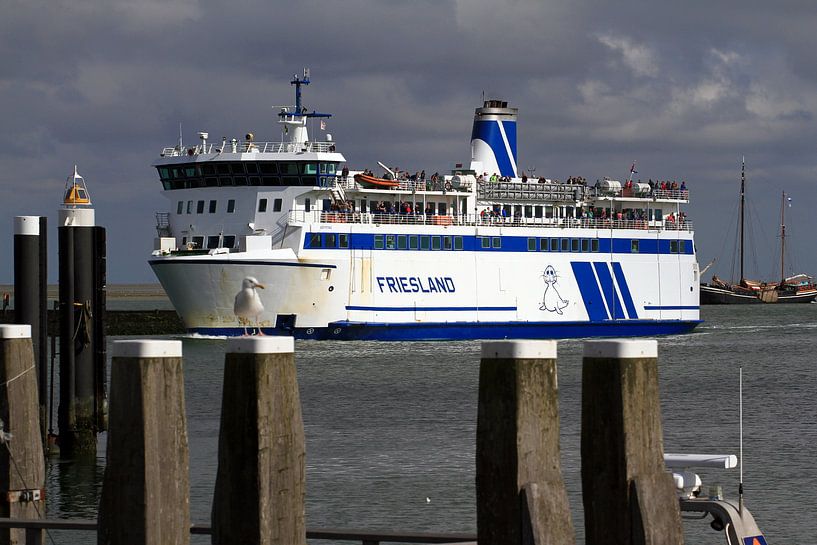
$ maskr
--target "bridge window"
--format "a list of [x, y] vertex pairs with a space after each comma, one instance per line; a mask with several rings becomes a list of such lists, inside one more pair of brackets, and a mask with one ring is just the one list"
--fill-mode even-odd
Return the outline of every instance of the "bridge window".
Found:
[[267, 198], [263, 198], [259, 200], [258, 205], [258, 211], [259, 213], [266, 212], [267, 210]]
[[286, 174], [295, 175], [299, 174], [298, 169], [297, 163], [288, 162], [284, 162], [279, 164], [279, 170], [281, 174]]
[[340, 234], [338, 235], [339, 247], [342, 248], [349, 248], [349, 235], [347, 234]]
[[481, 248], [485, 249], [490, 248], [490, 238], [488, 237], [481, 237]]
[[405, 235], [398, 235], [397, 238], [397, 249], [402, 250], [408, 249], [407, 248], [407, 236]]
[[569, 252], [570, 250], [570, 244], [569, 239], [565, 238], [563, 238], [559, 241], [561, 242], [560, 249], [561, 252]]
[[581, 240], [573, 238], [575, 239], [571, 239], [571, 252], [579, 252], [580, 250], [580, 241]]
[[216, 213], [217, 209], [217, 201], [215, 200], [210, 200], [209, 203], [209, 213]]
[[463, 250], [463, 240], [462, 236], [455, 236], [454, 239], [454, 250]]
[[321, 237], [320, 233], [310, 233], [309, 237], [309, 247], [312, 248], [317, 248], [321, 247]]
[[432, 239], [432, 250], [440, 250], [441, 248], [441, 243], [440, 236], [433, 236]]
[[670, 243], [670, 253], [679, 253], [679, 241], [677, 240], [671, 240]]
[[448, 251], [452, 250], [452, 237], [450, 236], [443, 236], [443, 249]]
[[591, 252], [599, 252], [599, 240], [597, 239], [592, 239], [591, 242]]
[[240, 162], [235, 162], [237, 163], [231, 163], [231, 170], [233, 174], [241, 174], [243, 175], [245, 173], [244, 164]]
[[235, 235], [224, 235], [223, 238], [222, 244], [224, 248], [234, 248], [236, 239]]
[[333, 233], [329, 233], [325, 235], [325, 247], [330, 248], [335, 248], [337, 243], [336, 239], [336, 235]]
[[412, 250], [417, 250], [419, 247], [419, 237], [416, 235], [410, 235], [409, 238], [409, 249]]
[[536, 251], [536, 238], [528, 238], [527, 241], [527, 247], [528, 251]]
[[237, 186], [246, 186], [248, 185], [246, 176], [235, 176], [233, 180], [234, 185]]
[[262, 178], [262, 182], [261, 182], [263, 186], [276, 186], [280, 185], [280, 178], [276, 176], [263, 176]]
[[631, 241], [631, 253], [639, 253], [639, 240], [635, 239]]
[[202, 248], [204, 243], [204, 236], [195, 236], [193, 237], [192, 238], [192, 242], [195, 248]]
[[182, 214], [184, 210], [184, 202], [182, 201], [178, 201], [177, 206], [177, 214]]
[[383, 235], [375, 235], [374, 238], [374, 249], [383, 249], [384, 247], [384, 239]]
[[386, 235], [386, 249], [392, 250], [395, 249], [395, 235]]
[[218, 248], [219, 246], [219, 241], [220, 237], [216, 235], [214, 236], [208, 236], [207, 239], [207, 249], [211, 249]]
[[317, 168], [315, 163], [303, 163], [302, 162], [301, 167], [302, 174], [317, 174]]
[[430, 236], [426, 235], [422, 235], [421, 237], [420, 235], [420, 249], [423, 250], [429, 250], [430, 248]]
[[260, 166], [260, 172], [263, 174], [277, 174], [278, 170], [277, 163], [271, 162], [261, 162], [259, 166]]
[[550, 251], [553, 252], [558, 252], [560, 248], [560, 239], [556, 238], [551, 238], [550, 241]]
[[235, 209], [235, 200], [233, 199], [229, 199], [227, 205], [227, 213], [234, 213]]
[[589, 252], [590, 250], [590, 239], [583, 239], [585, 238], [581, 239], [581, 252]]
[[273, 204], [273, 212], [280, 212], [282, 207], [282, 199], [278, 198], [279, 199], [274, 199]]
[[549, 251], [549, 239], [547, 238], [540, 238], [539, 241], [539, 251]]
[[492, 237], [492, 248], [496, 249], [501, 248], [501, 238], [499, 237]]
[[230, 168], [228, 163], [218, 163], [217, 166], [217, 173], [220, 175], [225, 175], [230, 174]]
[[186, 213], [188, 214], [192, 214], [193, 206], [193, 202], [194, 201], [191, 200], [187, 201]]
[[254, 162], [244, 162], [247, 174], [257, 174], [258, 172], [258, 164]]
[[686, 253], [686, 241], [684, 240], [680, 240], [679, 243], [679, 253], [684, 254]]
[[205, 201], [203, 200], [199, 200], [197, 203], [197, 209], [196, 213], [198, 214], [202, 214], [204, 211], [204, 207]]

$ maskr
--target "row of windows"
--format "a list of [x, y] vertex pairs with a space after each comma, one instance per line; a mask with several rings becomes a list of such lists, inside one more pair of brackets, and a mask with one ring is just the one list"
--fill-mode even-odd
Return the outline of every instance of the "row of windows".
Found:
[[320, 180], [314, 176], [286, 176], [282, 177], [274, 176], [221, 176], [217, 177], [197, 178], [181, 180], [166, 180], [162, 182], [164, 190], [169, 190], [211, 187], [254, 186], [304, 186], [329, 185], [328, 177], [321, 176]]
[[175, 166], [161, 166], [157, 167], [160, 177], [162, 181], [213, 176], [232, 175], [266, 175], [270, 174], [295, 175], [303, 174], [310, 175], [334, 175], [336, 171], [336, 163], [294, 162], [257, 162], [245, 161], [243, 162], [212, 162], [196, 164], [186, 164]]
[[[577, 238], [527, 238], [527, 247], [528, 251], [558, 252], [599, 252], [599, 239]], [[483, 238], [483, 248], [486, 247]], [[637, 243], [639, 241], [632, 241]]]
[[391, 250], [395, 249], [402, 250], [463, 250], [463, 237], [450, 235], [443, 236], [421, 235], [374, 235], [374, 249], [384, 249]]
[[[205, 210], [205, 200], [200, 200], [196, 201], [188, 200], [185, 207], [185, 201], [177, 201], [177, 214], [180, 215], [186, 212], [188, 214], [203, 214]], [[209, 200], [207, 208], [208, 212], [212, 214], [217, 213], [218, 207], [218, 200]], [[235, 213], [235, 200], [230, 198], [227, 202], [227, 213]]]
[[237, 237], [234, 235], [215, 235], [204, 237], [204, 236], [182, 237], [182, 246], [185, 247], [190, 243], [191, 245], [191, 249], [200, 249], [204, 248], [208, 249], [223, 248], [235, 248]]
[[[374, 235], [367, 244], [365, 239], [359, 241], [356, 246], [368, 247], [369, 243], [374, 250], [464, 250], [464, 237], [455, 235]], [[597, 253], [601, 251], [601, 240], [596, 238], [530, 237], [526, 239], [528, 252]], [[307, 248], [350, 248], [350, 235], [333, 233], [309, 233], [307, 241]], [[608, 245], [603, 251], [614, 251], [618, 253], [639, 253], [642, 249], [648, 253], [655, 253], [658, 249], [655, 245], [655, 241], [634, 239], [617, 240], [613, 249]], [[503, 238], [499, 236], [476, 236], [475, 245], [472, 249], [489, 250], [501, 250], [503, 246]], [[687, 240], [669, 240], [669, 254], [687, 254]], [[525, 251], [525, 240], [511, 237], [505, 241], [510, 251]], [[646, 248], [641, 248], [643, 242], [647, 244]]]
[[[261, 198], [258, 202], [258, 213], [266, 212], [268, 208], [268, 198]], [[278, 198], [273, 200], [273, 212], [280, 212], [282, 208], [282, 199]]]

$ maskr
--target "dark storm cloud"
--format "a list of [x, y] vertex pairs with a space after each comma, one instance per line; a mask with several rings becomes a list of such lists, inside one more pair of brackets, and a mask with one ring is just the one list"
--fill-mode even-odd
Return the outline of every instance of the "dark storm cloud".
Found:
[[[809, 205], [814, 199], [817, 94], [813, 66], [817, 13], [809, 2], [565, 2], [461, 0], [457, 1], [374, 1], [224, 2], [170, 1], [5, 2], [0, 27], [0, 196], [8, 215], [0, 249], [10, 256], [12, 215], [55, 214], [64, 180], [75, 161], [86, 178], [96, 205], [98, 223], [108, 226], [110, 282], [152, 281], [145, 259], [152, 247], [154, 212], [167, 207], [150, 164], [162, 147], [175, 144], [180, 122], [187, 142], [195, 141], [195, 131], [206, 130], [216, 139], [252, 132], [265, 139], [278, 139], [274, 107], [292, 102], [289, 78], [304, 66], [311, 66], [313, 83], [305, 91], [306, 106], [335, 114], [328, 127], [353, 167], [375, 167], [378, 160], [415, 170], [442, 171], [468, 158], [471, 117], [483, 94], [502, 97], [520, 108], [519, 165], [562, 180], [569, 175], [625, 177], [631, 161], [637, 160], [641, 177], [686, 179], [694, 193], [689, 212], [696, 225], [700, 260], [703, 264], [720, 252], [737, 189], [741, 156], [746, 156], [762, 229], [774, 234], [782, 188], [795, 195], [791, 216], [792, 252], [804, 270], [816, 270], [806, 234], [815, 228]], [[764, 247], [758, 257], [761, 275], [775, 270], [773, 248]], [[1, 280], [12, 281], [11, 266], [7, 259]]]

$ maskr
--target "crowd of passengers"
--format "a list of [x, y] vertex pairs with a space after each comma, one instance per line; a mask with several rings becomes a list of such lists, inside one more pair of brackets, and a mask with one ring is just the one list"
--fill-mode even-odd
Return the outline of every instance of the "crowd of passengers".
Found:
[[[594, 219], [605, 220], [630, 221], [647, 221], [648, 217], [646, 211], [642, 209], [624, 209], [620, 211], [612, 211], [608, 208], [598, 207], [592, 207], [581, 211], [581, 219], [590, 220]], [[509, 213], [505, 207], [496, 205], [493, 207], [486, 207], [479, 213], [480, 217], [483, 221], [509, 217]], [[667, 222], [682, 224], [686, 222], [686, 215], [683, 211], [677, 214], [671, 213], [663, 219]], [[516, 221], [521, 221], [522, 217], [521, 209], [517, 209], [512, 217]]]
[[[395, 166], [392, 170], [396, 175], [397, 180], [417, 183], [425, 185], [426, 190], [445, 190], [445, 179], [436, 171], [427, 181], [425, 169], [412, 174]], [[649, 187], [648, 195], [652, 195], [655, 190], [668, 191], [687, 191], [687, 186], [683, 179], [680, 184], [674, 180], [655, 180], [649, 179], [647, 183]], [[477, 177], [477, 182], [481, 184], [487, 182], [511, 182], [513, 178], [506, 176], [500, 176], [496, 173], [489, 176], [487, 171]], [[568, 176], [564, 183], [568, 185], [579, 185], [587, 187], [588, 183], [586, 177], [576, 176]], [[549, 180], [541, 176], [536, 179], [536, 183], [544, 183], [563, 184], [559, 179]], [[632, 189], [635, 183], [642, 184], [640, 179], [636, 182], [630, 179], [625, 182], [624, 189]], [[390, 180], [395, 179], [391, 172], [385, 171], [380, 178]], [[602, 188], [602, 179], [597, 179], [593, 187], [598, 190]], [[520, 178], [522, 183], [529, 183], [529, 177], [523, 172]], [[346, 179], [348, 175], [348, 167], [344, 166], [341, 178]], [[369, 169], [364, 169], [363, 174], [375, 177], [374, 173]]]

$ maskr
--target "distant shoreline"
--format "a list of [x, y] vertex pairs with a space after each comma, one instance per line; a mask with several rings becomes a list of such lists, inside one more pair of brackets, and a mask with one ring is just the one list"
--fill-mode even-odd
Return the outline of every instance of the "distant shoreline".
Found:
[[[106, 295], [108, 299], [149, 299], [168, 300], [167, 296], [161, 285], [157, 283], [155, 284], [109, 284], [106, 288]], [[48, 299], [58, 299], [59, 289], [58, 284], [48, 284]], [[11, 284], [0, 284], [0, 293], [10, 293], [13, 298], [14, 292], [14, 286]]]

